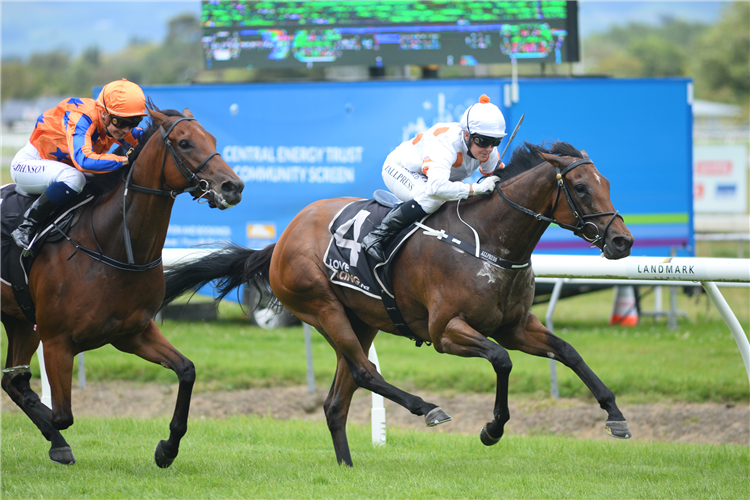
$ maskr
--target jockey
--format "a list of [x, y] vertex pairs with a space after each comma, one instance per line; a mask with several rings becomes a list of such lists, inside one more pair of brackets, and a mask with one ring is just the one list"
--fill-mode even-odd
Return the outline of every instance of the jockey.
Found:
[[108, 153], [115, 142], [127, 150], [137, 144], [144, 131], [136, 126], [147, 113], [144, 93], [138, 85], [124, 79], [106, 84], [96, 100], [85, 98], [67, 98], [54, 108], [45, 111], [38, 119], [28, 143], [16, 154], [11, 163], [11, 177], [19, 190], [28, 194], [41, 195], [24, 214], [24, 220], [11, 235], [18, 246], [27, 249], [40, 223], [56, 208], [63, 205], [83, 190], [86, 183], [84, 172], [93, 174], [109, 172], [120, 168], [128, 163], [127, 157]]
[[[385, 259], [384, 252], [390, 239], [405, 227], [438, 210], [443, 203], [491, 192], [499, 178], [490, 175], [496, 167], [503, 168], [496, 149], [505, 135], [505, 120], [499, 108], [491, 103], [488, 96], [482, 95], [477, 103], [469, 107], [463, 115], [459, 123], [439, 123], [410, 140], [404, 142], [389, 154], [383, 165], [382, 175], [389, 190], [404, 203], [398, 205], [387, 214], [380, 225], [364, 238], [363, 244], [368, 254], [382, 263]], [[462, 181], [478, 170], [487, 178], [482, 183], [468, 184]]]

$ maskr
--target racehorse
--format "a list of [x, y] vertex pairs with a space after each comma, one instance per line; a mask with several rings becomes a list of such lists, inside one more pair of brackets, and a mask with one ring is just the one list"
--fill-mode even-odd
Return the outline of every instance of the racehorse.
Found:
[[[443, 231], [474, 242], [473, 227], [483, 250], [501, 258], [507, 265], [501, 268], [419, 231], [407, 239], [393, 259], [392, 286], [397, 306], [416, 341], [431, 342], [436, 351], [464, 357], [482, 357], [490, 361], [498, 377], [493, 420], [479, 431], [483, 445], [497, 444], [510, 417], [507, 400], [509, 376], [512, 366], [507, 349], [555, 359], [570, 367], [588, 387], [607, 414], [606, 432], [613, 437], [628, 438], [632, 435], [612, 393], [593, 372], [570, 344], [552, 334], [530, 310], [534, 293], [534, 275], [530, 265], [531, 254], [549, 224], [555, 222], [601, 249], [607, 259], [619, 259], [628, 256], [634, 239], [610, 201], [608, 180], [598, 171], [585, 152], [561, 141], [547, 148], [526, 143], [515, 150], [508, 166], [495, 172], [502, 180], [488, 196], [447, 203], [423, 222], [436, 233]], [[324, 409], [339, 464], [352, 465], [345, 427], [352, 395], [358, 386], [375, 392], [422, 416], [429, 427], [452, 419], [438, 406], [403, 391], [386, 382], [366, 356], [377, 331], [400, 333], [381, 301], [351, 288], [332, 284], [323, 258], [332, 236], [328, 226], [342, 208], [358, 199], [339, 198], [315, 202], [298, 213], [275, 244], [258, 251], [230, 246], [167, 272], [166, 302], [190, 290], [219, 279], [218, 298], [248, 281], [257, 287], [269, 286], [277, 299], [298, 318], [319, 330], [337, 353], [337, 369]]]
[[[179, 378], [179, 388], [168, 440], [160, 440], [154, 452], [158, 467], [169, 467], [178, 453], [180, 441], [186, 432], [191, 393], [195, 378], [195, 367], [161, 333], [153, 319], [161, 304], [165, 288], [161, 256], [176, 195], [186, 192], [222, 210], [240, 203], [244, 184], [216, 151], [216, 139], [195, 120], [190, 111], [159, 110], [149, 101], [150, 126], [144, 130], [144, 138], [129, 155], [129, 165], [115, 172], [96, 176], [87, 185], [83, 194], [98, 192], [82, 210], [78, 223], [72, 226], [66, 239], [44, 245], [39, 251], [28, 275], [28, 287], [36, 309], [36, 326], [25, 316], [9, 284], [3, 280], [1, 288], [2, 320], [8, 339], [7, 358], [1, 386], [51, 443], [49, 459], [62, 464], [76, 463], [72, 450], [60, 432], [74, 423], [71, 405], [72, 373], [75, 355], [107, 344], [173, 370]], [[44, 362], [51, 389], [52, 409], [47, 408], [30, 387], [29, 363], [41, 340], [43, 346]]]

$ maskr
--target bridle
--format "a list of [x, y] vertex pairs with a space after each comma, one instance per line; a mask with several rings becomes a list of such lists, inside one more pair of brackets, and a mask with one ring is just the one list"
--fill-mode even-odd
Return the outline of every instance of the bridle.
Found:
[[[194, 118], [181, 117], [177, 120], [166, 130], [160, 126], [162, 138], [165, 144], [165, 149], [161, 169], [161, 182], [170, 190], [153, 189], [140, 186], [131, 183], [132, 174], [134, 169], [134, 165], [129, 169], [125, 179], [125, 186], [123, 198], [123, 233], [128, 263], [120, 262], [104, 255], [102, 250], [97, 241], [98, 252], [91, 250], [80, 245], [66, 235], [66, 239], [78, 250], [94, 259], [117, 269], [132, 271], [146, 271], [154, 268], [161, 264], [162, 256], [146, 264], [135, 264], [133, 254], [131, 240], [127, 224], [127, 198], [130, 187], [136, 191], [152, 195], [169, 196], [174, 199], [177, 195], [187, 192], [191, 193], [194, 199], [200, 201], [209, 193], [214, 192], [209, 187], [209, 182], [196, 176], [214, 156], [219, 155], [218, 151], [211, 152], [195, 169], [191, 170], [177, 153], [168, 137], [177, 124], [183, 121], [194, 121]], [[173, 188], [166, 182], [165, 167], [168, 151], [171, 155], [173, 160], [179, 171], [188, 182], [188, 186], [180, 190]], [[93, 230], [93, 209], [92, 211], [92, 232]]]
[[[555, 165], [556, 173], [556, 178], [558, 187], [555, 202], [551, 210], [551, 217], [540, 214], [521, 206], [507, 198], [500, 189], [499, 183], [495, 186], [497, 191], [502, 199], [511, 206], [537, 219], [549, 223], [553, 223], [563, 228], [571, 231], [580, 233], [583, 238], [590, 243], [590, 247], [594, 247], [597, 243], [606, 239], [606, 235], [609, 228], [616, 217], [623, 219], [618, 211], [610, 212], [604, 212], [592, 214], [583, 214], [571, 195], [567, 185], [564, 183], [565, 175], [573, 169], [584, 164], [594, 164], [591, 160], [586, 158], [577, 160], [570, 164], [561, 171], [559, 167]], [[566, 198], [576, 220], [576, 226], [563, 223], [555, 219], [554, 216], [560, 197], [560, 192], [564, 192]], [[611, 217], [605, 226], [603, 232], [600, 234], [598, 226], [588, 219], [610, 215]], [[588, 238], [584, 231], [587, 225], [593, 226], [596, 231], [596, 236], [593, 238]]]
[[[211, 152], [194, 170], [190, 170], [182, 159], [175, 150], [169, 137], [169, 135], [178, 123], [185, 121], [194, 121], [194, 118], [183, 117], [172, 123], [168, 130], [160, 127], [161, 135], [166, 147], [165, 148], [161, 168], [161, 180], [163, 185], [167, 186], [169, 190], [152, 189], [130, 184], [133, 168], [129, 170], [126, 180], [125, 195], [127, 197], [128, 187], [132, 187], [136, 191], [157, 195], [167, 195], [175, 199], [177, 195], [187, 192], [193, 194], [193, 198], [199, 200], [212, 191], [207, 180], [201, 179], [196, 175], [201, 171], [214, 156], [219, 155], [218, 151]], [[181, 190], [174, 189], [166, 182], [165, 167], [168, 151], [171, 156], [178, 170], [188, 182], [188, 187]], [[200, 195], [192, 193], [198, 190], [202, 191]]]

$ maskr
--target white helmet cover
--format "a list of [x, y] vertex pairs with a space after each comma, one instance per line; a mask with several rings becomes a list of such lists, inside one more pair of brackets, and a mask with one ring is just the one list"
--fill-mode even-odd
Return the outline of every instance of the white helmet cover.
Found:
[[461, 128], [467, 131], [471, 134], [477, 134], [490, 137], [503, 138], [506, 134], [505, 130], [506, 126], [504, 116], [497, 106], [491, 103], [489, 96], [483, 95], [479, 97], [479, 102], [469, 107], [463, 115], [460, 122]]

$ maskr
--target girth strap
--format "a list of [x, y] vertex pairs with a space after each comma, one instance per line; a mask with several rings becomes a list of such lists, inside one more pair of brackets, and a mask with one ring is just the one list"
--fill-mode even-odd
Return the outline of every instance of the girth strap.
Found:
[[485, 261], [496, 267], [512, 270], [519, 270], [528, 268], [531, 264], [530, 260], [523, 262], [514, 262], [503, 259], [481, 248], [478, 253], [475, 245], [461, 239], [443, 230], [436, 230], [419, 222], [413, 223], [424, 230], [425, 236], [434, 236], [439, 240], [450, 244], [481, 260]]

